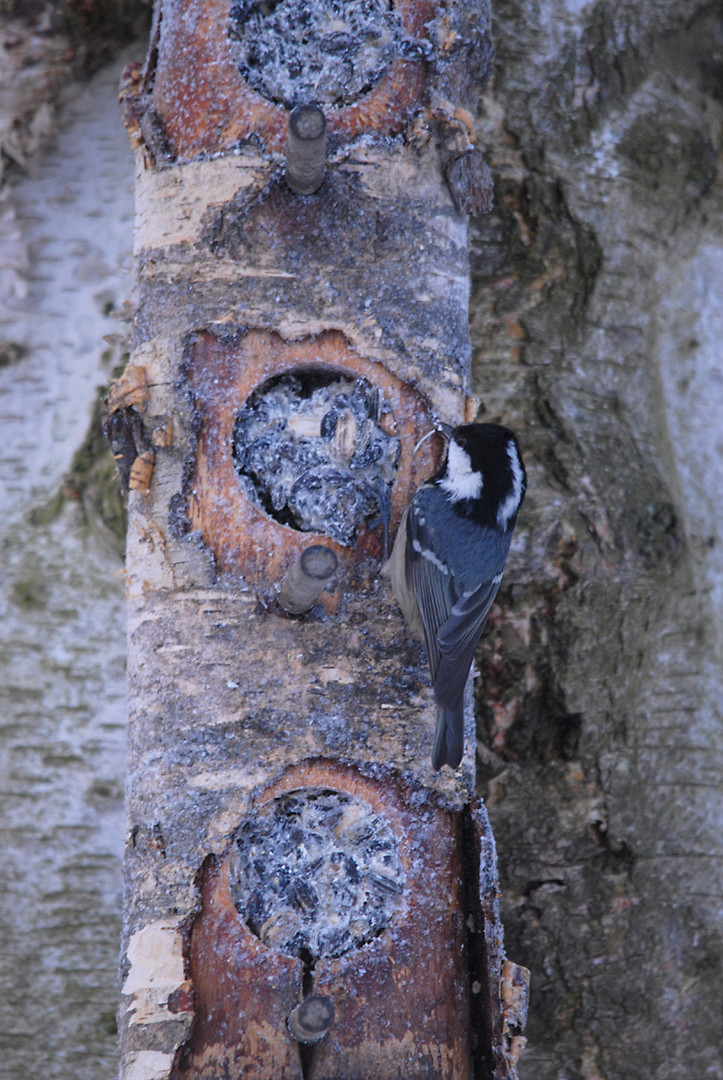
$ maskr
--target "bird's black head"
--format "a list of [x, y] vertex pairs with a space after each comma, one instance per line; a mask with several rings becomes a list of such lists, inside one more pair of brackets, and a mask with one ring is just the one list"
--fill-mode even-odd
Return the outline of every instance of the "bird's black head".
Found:
[[517, 439], [509, 429], [496, 424], [466, 424], [453, 428], [449, 435], [449, 444], [446, 464], [435, 480], [461, 512], [478, 520], [483, 524], [505, 531], [513, 526], [526, 489], [526, 475]]

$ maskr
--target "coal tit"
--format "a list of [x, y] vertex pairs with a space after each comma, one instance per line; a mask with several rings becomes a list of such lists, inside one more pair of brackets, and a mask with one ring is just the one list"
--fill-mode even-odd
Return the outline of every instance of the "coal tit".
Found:
[[416, 492], [403, 517], [386, 570], [400, 607], [412, 633], [425, 641], [438, 713], [432, 763], [435, 771], [445, 764], [457, 769], [463, 755], [464, 719], [464, 692], [475, 650], [500, 584], [518, 512], [526, 490], [526, 475], [516, 437], [507, 428], [492, 424], [470, 424], [454, 427], [439, 425], [449, 440], [445, 466]]

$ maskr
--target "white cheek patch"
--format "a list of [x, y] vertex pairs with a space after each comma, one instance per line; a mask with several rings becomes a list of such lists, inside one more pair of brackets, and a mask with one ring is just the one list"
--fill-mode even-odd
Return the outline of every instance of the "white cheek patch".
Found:
[[473, 471], [469, 454], [453, 440], [449, 442], [446, 476], [439, 482], [439, 486], [448, 494], [453, 502], [468, 499], [477, 499], [481, 494], [483, 487], [483, 479], [481, 473]]
[[506, 447], [512, 474], [512, 489], [505, 499], [500, 504], [497, 515], [497, 525], [501, 530], [505, 530], [509, 521], [519, 509], [522, 493], [524, 475], [518, 453], [514, 442], [510, 441]]

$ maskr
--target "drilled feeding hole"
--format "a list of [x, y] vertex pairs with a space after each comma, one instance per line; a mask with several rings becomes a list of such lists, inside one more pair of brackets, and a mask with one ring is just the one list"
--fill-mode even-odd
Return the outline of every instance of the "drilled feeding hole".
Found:
[[241, 827], [232, 846], [228, 872], [235, 907], [253, 934], [270, 947], [312, 963], [318, 958], [339, 956], [368, 942], [389, 924], [400, 902], [405, 881], [397, 841], [389, 822], [363, 800], [329, 789], [305, 789], [283, 795], [262, 807], [251, 821]]
[[316, 102], [329, 105], [348, 104], [377, 84], [395, 57], [420, 53], [420, 46], [406, 39], [401, 21], [388, 0], [285, 0], [235, 0], [230, 11], [229, 37], [235, 62], [248, 84], [267, 98], [290, 108], [299, 103]]
[[299, 530], [321, 533], [348, 547], [353, 544], [358, 527], [366, 521], [371, 527], [388, 522], [390, 491], [400, 455], [400, 440], [393, 435], [395, 426], [392, 413], [380, 390], [364, 380], [308, 368], [271, 379], [251, 395], [236, 419], [233, 436], [233, 456], [237, 472], [246, 494], [278, 522]]

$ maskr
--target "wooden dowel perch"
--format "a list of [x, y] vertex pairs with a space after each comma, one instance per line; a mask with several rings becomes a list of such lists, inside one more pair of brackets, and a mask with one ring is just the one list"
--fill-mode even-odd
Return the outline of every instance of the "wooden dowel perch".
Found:
[[301, 194], [311, 194], [319, 188], [324, 178], [326, 163], [326, 120], [322, 109], [317, 105], [301, 105], [292, 110], [289, 116], [286, 150], [286, 165], [285, 172], [286, 180], [292, 190]]
[[296, 1041], [309, 1044], [317, 1042], [325, 1036], [331, 1027], [334, 1019], [334, 1006], [329, 998], [317, 995], [313, 995], [307, 998], [290, 1013], [287, 1023], [290, 1033]]
[[335, 574], [339, 562], [332, 549], [318, 544], [305, 549], [283, 580], [279, 593], [279, 604], [290, 614], [301, 614], [309, 610], [317, 601]]

